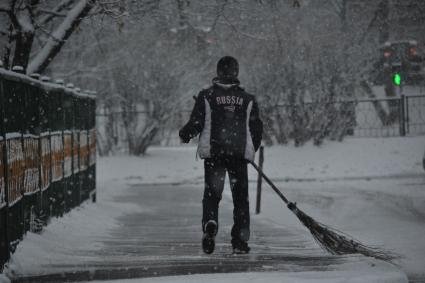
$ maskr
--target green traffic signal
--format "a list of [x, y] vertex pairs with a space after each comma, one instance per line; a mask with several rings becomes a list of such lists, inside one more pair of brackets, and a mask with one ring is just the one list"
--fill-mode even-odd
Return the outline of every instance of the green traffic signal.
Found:
[[401, 75], [399, 73], [395, 73], [393, 76], [393, 81], [396, 86], [400, 86], [401, 82]]

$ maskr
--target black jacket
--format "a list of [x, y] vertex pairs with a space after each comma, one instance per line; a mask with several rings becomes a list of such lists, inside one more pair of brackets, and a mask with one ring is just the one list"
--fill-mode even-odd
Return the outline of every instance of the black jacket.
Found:
[[212, 86], [207, 89], [201, 91], [197, 97], [190, 119], [186, 125], [180, 130], [179, 134], [183, 141], [187, 141], [201, 133], [198, 149], [198, 153], [201, 158], [214, 158], [224, 156], [232, 156], [253, 161], [255, 153], [261, 144], [263, 124], [259, 117], [259, 111], [257, 103], [254, 96], [247, 93], [239, 86], [239, 82], [236, 79], [231, 82], [223, 83], [214, 78]]

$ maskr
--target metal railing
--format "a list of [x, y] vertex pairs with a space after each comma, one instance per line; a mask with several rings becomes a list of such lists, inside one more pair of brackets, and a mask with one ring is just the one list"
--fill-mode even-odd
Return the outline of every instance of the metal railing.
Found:
[[405, 124], [406, 134], [421, 134], [425, 133], [425, 95], [417, 95], [413, 96], [405, 96]]
[[356, 106], [357, 118], [355, 130], [356, 135], [361, 136], [375, 136], [379, 137], [386, 136], [400, 136], [425, 134], [425, 95], [413, 95], [405, 96], [404, 95], [394, 98], [372, 99], [358, 101]]
[[96, 147], [95, 110], [95, 96], [63, 85], [45, 82], [8, 71], [0, 69], [0, 270], [9, 258], [11, 253], [27, 231], [39, 232], [50, 217], [60, 216], [90, 197], [95, 201]]
[[[299, 127], [303, 130], [308, 131], [311, 136], [315, 136], [315, 132], [322, 131], [326, 131], [328, 126], [329, 131], [337, 129], [343, 129], [344, 135], [348, 135], [360, 137], [384, 137], [414, 135], [425, 134], [425, 95], [412, 95], [406, 96], [402, 96], [391, 98], [381, 98], [350, 100], [330, 102], [324, 105], [319, 103], [307, 102], [295, 107], [303, 108], [294, 110], [293, 106], [284, 104], [275, 106], [274, 109], [268, 109], [269, 120], [268, 122], [272, 124], [265, 130], [274, 130], [270, 134], [275, 135], [281, 133], [286, 137], [290, 138], [295, 136], [296, 132], [294, 128], [294, 111], [298, 115], [301, 121]], [[327, 131], [324, 135], [331, 135]]]
[[[386, 137], [425, 134], [425, 95], [410, 95], [391, 98], [378, 98], [338, 101], [323, 103], [306, 102], [301, 105], [292, 106], [288, 104], [274, 105], [268, 107], [260, 103], [260, 110], [265, 127], [264, 139], [277, 143], [285, 143], [299, 135], [307, 136], [306, 141], [321, 135], [331, 136], [333, 131], [339, 131], [339, 135], [348, 135], [358, 137]], [[102, 151], [108, 141], [111, 147], [118, 146], [125, 147], [127, 142], [125, 129], [122, 117], [123, 113], [117, 109], [114, 113], [105, 111], [96, 114], [99, 138], [98, 148]], [[175, 115], [169, 124], [163, 126], [162, 130], [157, 139], [162, 144], [179, 145], [178, 130], [189, 118], [191, 109], [183, 109]], [[135, 111], [130, 114], [137, 115], [140, 123], [145, 123], [147, 111]]]

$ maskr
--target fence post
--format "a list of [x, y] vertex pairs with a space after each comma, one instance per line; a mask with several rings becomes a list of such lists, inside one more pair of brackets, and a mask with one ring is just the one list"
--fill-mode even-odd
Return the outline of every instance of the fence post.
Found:
[[2, 156], [4, 183], [5, 205], [4, 209], [4, 213], [0, 213], [0, 217], [3, 217], [3, 221], [1, 221], [4, 227], [0, 227], [1, 232], [2, 231], [3, 235], [0, 234], [0, 239], [2, 238], [4, 242], [0, 243], [0, 272], [4, 271], [3, 270], [3, 265], [9, 260], [10, 256], [10, 248], [8, 232], [8, 219], [9, 211], [8, 213], [9, 205], [8, 172], [7, 160], [8, 162], [6, 143], [6, 133], [4, 124], [5, 118], [3, 95], [4, 93], [4, 88], [3, 81], [0, 77], [0, 133], [3, 139], [3, 143], [0, 149], [3, 153]]
[[93, 99], [90, 106], [91, 120], [90, 124], [91, 124], [90, 128], [91, 128], [93, 132], [93, 136], [91, 136], [94, 140], [94, 144], [92, 141], [92, 144], [94, 148], [91, 149], [93, 158], [91, 175], [92, 181], [91, 179], [92, 185], [91, 191], [92, 195], [92, 202], [96, 202], [96, 150], [97, 141], [96, 130], [96, 98], [95, 93], [90, 93], [93, 95]]
[[405, 118], [406, 128], [405, 128], [406, 130], [406, 134], [409, 134], [410, 130], [410, 126], [409, 124], [410, 120], [409, 113], [409, 98], [407, 95], [405, 98]]
[[[259, 172], [258, 174], [257, 181], [257, 191], [256, 210], [256, 214], [259, 214], [261, 209], [261, 200], [262, 182], [262, 176]], [[262, 171], [263, 168], [264, 158], [264, 146], [260, 146], [259, 153], [259, 167]]]
[[405, 100], [406, 98], [404, 94], [401, 94], [400, 99], [400, 103], [399, 120], [400, 132], [400, 136], [404, 136], [406, 135], [405, 114]]

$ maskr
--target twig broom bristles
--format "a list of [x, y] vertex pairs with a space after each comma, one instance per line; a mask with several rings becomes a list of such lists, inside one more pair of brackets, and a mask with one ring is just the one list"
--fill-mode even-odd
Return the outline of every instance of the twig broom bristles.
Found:
[[306, 214], [297, 207], [295, 203], [289, 201], [264, 173], [254, 162], [250, 162], [253, 167], [257, 170], [271, 187], [287, 205], [290, 210], [294, 213], [303, 224], [311, 233], [316, 241], [322, 248], [335, 255], [352, 254], [360, 254], [386, 261], [390, 261], [398, 257], [391, 253], [375, 248], [369, 247], [355, 240], [349, 236], [341, 232], [316, 221], [313, 218]]

